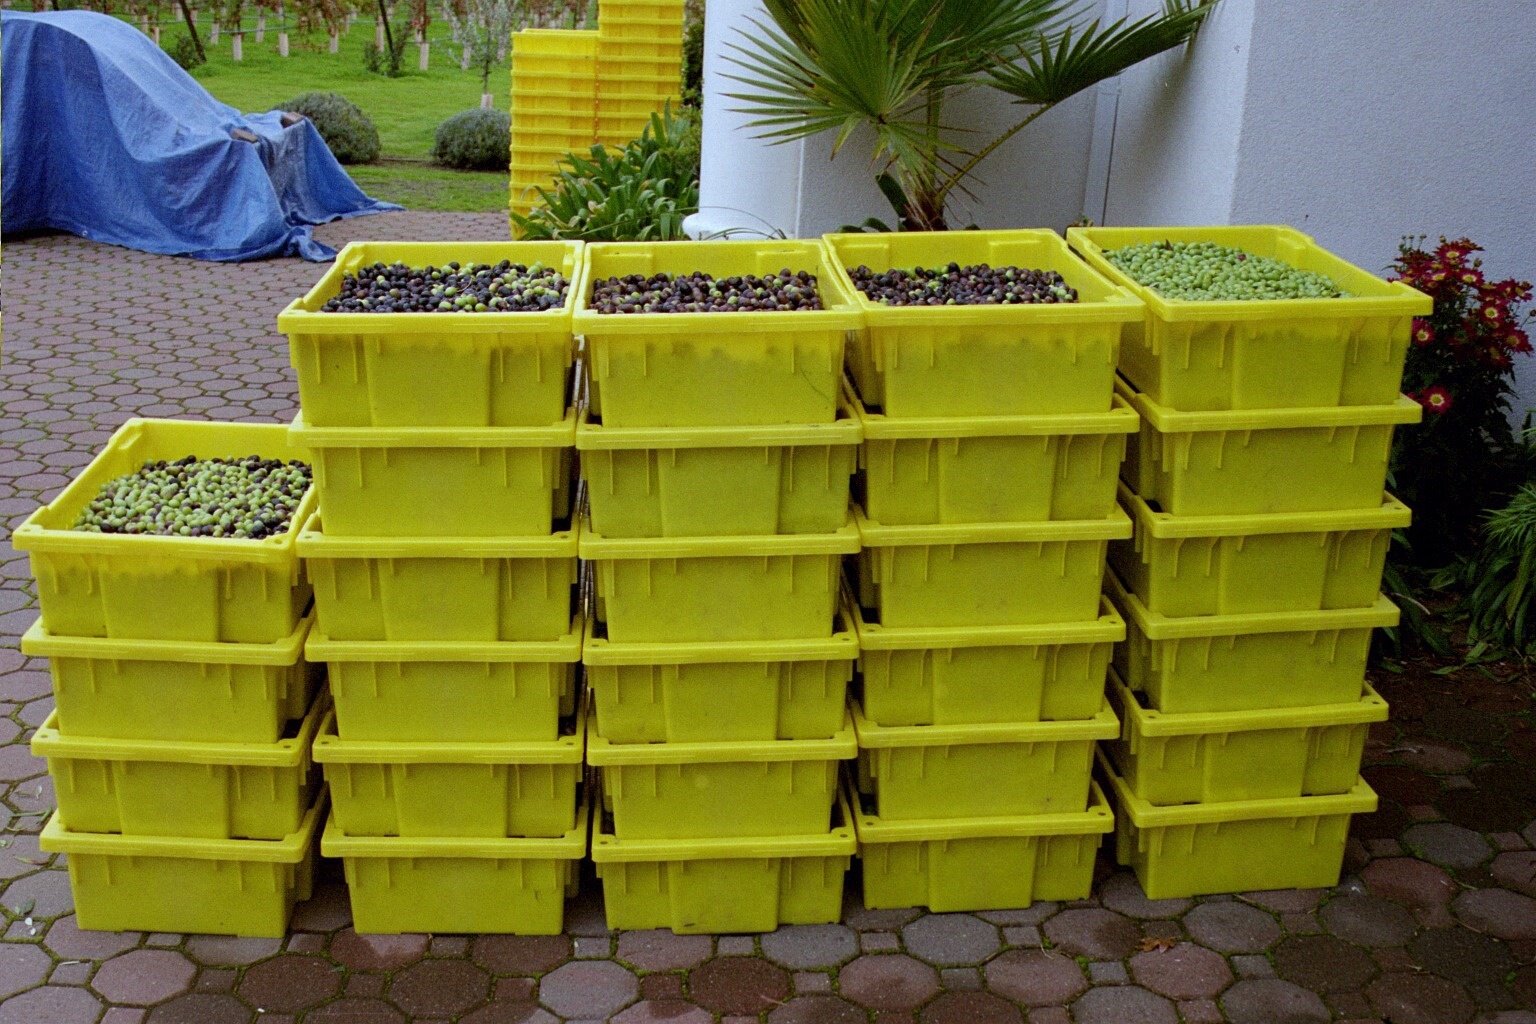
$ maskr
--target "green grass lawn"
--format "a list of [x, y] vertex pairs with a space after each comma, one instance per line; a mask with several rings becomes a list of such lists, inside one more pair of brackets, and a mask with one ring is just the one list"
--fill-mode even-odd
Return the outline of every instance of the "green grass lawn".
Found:
[[[200, 11], [199, 28], [210, 60], [192, 73], [216, 98], [249, 113], [269, 110], [305, 91], [336, 91], [358, 105], [372, 118], [380, 132], [383, 162], [375, 165], [356, 165], [346, 168], [370, 195], [418, 209], [465, 211], [504, 211], [507, 206], [508, 174], [449, 171], [429, 164], [436, 126], [454, 113], [479, 106], [481, 83], [477, 72], [461, 70], [440, 25], [434, 27], [430, 71], [418, 72], [416, 46], [407, 46], [407, 73], [397, 79], [369, 73], [363, 65], [362, 48], [373, 39], [374, 23], [361, 18], [341, 40], [340, 53], [330, 54], [324, 32], [306, 36], [290, 33], [290, 57], [278, 56], [276, 19], [269, 17], [264, 42], [255, 43], [254, 15], [247, 15], [242, 63], [233, 62], [227, 28], [221, 32], [217, 46], [208, 45], [209, 17]], [[490, 78], [489, 89], [499, 110], [508, 108], [509, 70], [504, 63]], [[171, 46], [184, 27], [162, 29], [162, 45]]]

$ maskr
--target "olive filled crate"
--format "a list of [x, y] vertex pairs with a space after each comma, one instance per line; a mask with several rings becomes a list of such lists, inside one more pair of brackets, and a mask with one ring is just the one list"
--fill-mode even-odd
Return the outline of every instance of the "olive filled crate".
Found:
[[890, 526], [869, 521], [857, 507], [854, 512], [862, 549], [858, 559], [858, 598], [868, 617], [889, 627], [990, 626], [1082, 621], [1094, 617], [1099, 605], [1107, 543], [1131, 536], [1131, 522], [1118, 507], [1100, 519], [1057, 522]]
[[289, 428], [294, 441], [308, 446], [313, 454], [319, 507], [326, 529], [336, 536], [371, 537], [548, 537], [570, 513], [570, 484], [576, 425], [574, 409], [560, 423], [537, 427], [416, 427], [375, 428], [310, 426], [300, 414]]
[[[315, 287], [280, 313], [277, 326], [288, 338], [305, 421], [314, 427], [407, 427], [434, 426], [495, 427], [544, 426], [562, 419], [574, 355], [571, 333], [572, 298], [583, 288], [581, 242], [354, 242], [347, 245]], [[414, 269], [458, 263], [497, 264], [503, 260], [530, 266], [537, 263], [561, 271], [570, 289], [563, 307], [539, 312], [402, 313], [324, 312], [324, 305], [339, 294], [344, 279], [378, 263], [402, 263]]]
[[588, 724], [587, 758], [602, 778], [603, 810], [612, 815], [618, 839], [693, 839], [806, 835], [824, 833], [835, 798], [840, 762], [854, 758], [857, 751], [852, 723], [845, 720], [843, 728], [828, 739], [628, 744], [615, 744], [598, 735], [595, 721]]
[[1374, 629], [1397, 624], [1400, 610], [1383, 595], [1367, 608], [1180, 617], [1153, 614], [1110, 573], [1105, 588], [1128, 624], [1126, 642], [1117, 646], [1112, 663], [1118, 675], [1131, 689], [1146, 693], [1151, 707], [1168, 714], [1261, 710], [1347, 703], [1358, 699]]
[[280, 840], [299, 829], [320, 782], [311, 757], [311, 745], [329, 705], [322, 695], [301, 722], [293, 724], [285, 737], [274, 743], [233, 743], [107, 739], [60, 733], [56, 711], [32, 737], [32, 754], [46, 759], [55, 790], [60, 824], [72, 832], [115, 833], [131, 836], [176, 836], [201, 839]]
[[1034, 815], [887, 820], [862, 804], [856, 793], [848, 793], [859, 845], [864, 907], [871, 909], [925, 907], [935, 913], [1022, 909], [1040, 900], [1065, 901], [1085, 898], [1090, 894], [1097, 852], [1104, 835], [1114, 830], [1113, 816], [1098, 783], [1091, 783], [1087, 810]]
[[559, 738], [561, 720], [575, 711], [577, 666], [581, 657], [583, 623], [579, 616], [568, 623], [565, 637], [545, 642], [405, 641], [336, 641], [322, 634], [312, 635], [305, 651], [309, 660], [327, 664], [338, 737], [343, 741], [503, 743], [552, 742]]
[[1351, 703], [1256, 711], [1168, 714], [1147, 707], [1115, 676], [1110, 681], [1110, 702], [1124, 721], [1122, 737], [1107, 745], [1112, 761], [1129, 791], [1154, 806], [1286, 798], [1347, 793], [1357, 783], [1370, 725], [1388, 720], [1388, 705], [1366, 684], [1362, 697]]
[[1044, 415], [926, 418], [892, 418], [867, 409], [852, 396], [864, 437], [856, 483], [860, 504], [869, 519], [889, 526], [1101, 519], [1114, 509], [1116, 486], [1129, 435], [1137, 433], [1141, 422], [1135, 411], [1119, 397], [1108, 412]]
[[614, 643], [599, 633], [596, 623], [589, 623], [581, 654], [599, 736], [613, 744], [828, 739], [845, 725], [845, 699], [859, 649], [849, 609], [843, 608], [831, 637], [824, 639], [690, 643]]
[[325, 856], [342, 860], [355, 930], [364, 934], [439, 933], [557, 935], [563, 929], [565, 900], [577, 894], [581, 861], [587, 849], [589, 813], [585, 801], [576, 811], [575, 824], [561, 836], [547, 838], [383, 837], [346, 836], [334, 816], [327, 824], [319, 847]]
[[701, 934], [769, 932], [786, 925], [832, 924], [841, 920], [845, 877], [857, 845], [847, 802], [838, 802], [829, 825], [804, 835], [652, 839], [619, 838], [600, 818], [594, 827], [591, 855], [603, 887], [607, 926], [615, 930], [667, 928], [677, 934]]
[[593, 563], [598, 617], [612, 642], [633, 643], [822, 639], [831, 636], [838, 599], [842, 558], [859, 550], [859, 531], [851, 524], [831, 534], [735, 537], [607, 538], [585, 528], [580, 541], [582, 561]]
[[1210, 894], [1291, 889], [1331, 888], [1339, 882], [1351, 816], [1376, 810], [1377, 795], [1362, 779], [1346, 794], [1156, 807], [1135, 796], [1099, 753], [1100, 765], [1116, 807], [1116, 855], [1118, 863], [1132, 867], [1148, 899], [1185, 898]]
[[887, 820], [972, 818], [1082, 812], [1087, 807], [1095, 741], [1113, 739], [1120, 734], [1120, 722], [1107, 705], [1093, 718], [1083, 721], [900, 727], [885, 727], [872, 724], [855, 703], [852, 713], [859, 746], [858, 789], [872, 797], [877, 815]]
[[1024, 626], [893, 628], [865, 620], [860, 609], [853, 607], [859, 641], [859, 699], [867, 721], [880, 726], [964, 725], [1046, 721], [1077, 721], [1094, 718], [1103, 706], [1105, 682], [1113, 646], [1125, 637], [1125, 623], [1104, 599], [1098, 619]]
[[[1309, 236], [1283, 225], [1195, 227], [1069, 228], [1066, 240], [1098, 272], [1144, 301], [1144, 317], [1126, 331], [1120, 357], [1121, 372], [1158, 404], [1182, 411], [1376, 405], [1391, 404], [1399, 389], [1413, 318], [1431, 313], [1432, 299], [1401, 282], [1388, 282], [1325, 251]], [[1136, 281], [1106, 258], [1111, 251], [1131, 245], [1166, 242], [1209, 242], [1235, 248], [1325, 276], [1346, 292], [1348, 297], [1233, 301], [1190, 301], [1167, 298]]]
[[[609, 427], [706, 426], [829, 423], [837, 418], [845, 334], [861, 325], [861, 314], [836, 278], [823, 248], [815, 241], [767, 240], [639, 243], [594, 243], [585, 248], [584, 292], [577, 297], [572, 328], [587, 340], [592, 409]], [[815, 275], [824, 310], [785, 311], [601, 314], [592, 307], [590, 289], [608, 278], [635, 275], [710, 273], [716, 276], [775, 273], [785, 269]]]
[[556, 640], [568, 633], [576, 587], [579, 524], [542, 537], [338, 537], [325, 532], [323, 517], [314, 516], [299, 537], [299, 551], [314, 586], [317, 629], [331, 641], [409, 641], [544, 642]]
[[554, 838], [568, 834], [576, 825], [577, 794], [583, 771], [585, 709], [563, 723], [561, 734], [555, 741], [505, 743], [344, 740], [338, 736], [333, 714], [322, 723], [314, 744], [314, 759], [322, 765], [332, 794], [334, 823], [342, 835], [363, 837]]
[[1122, 484], [1119, 501], [1135, 522], [1134, 539], [1110, 543], [1109, 564], [1129, 591], [1151, 612], [1174, 617], [1369, 607], [1376, 602], [1393, 530], [1409, 525], [1409, 508], [1387, 494], [1378, 507], [1341, 511], [1239, 515], [1177, 516], [1158, 510]]
[[22, 654], [49, 658], [59, 729], [65, 735], [131, 740], [275, 744], [290, 720], [303, 718], [320, 684], [324, 670], [303, 660], [304, 644], [313, 624], [310, 616], [285, 639], [268, 645], [54, 636], [37, 620], [21, 639]]
[[85, 930], [208, 934], [281, 939], [286, 934], [293, 907], [311, 897], [317, 859], [316, 840], [325, 810], [323, 791], [308, 809], [295, 831], [276, 840], [214, 839], [173, 836], [146, 837], [84, 832], [66, 828], [59, 813], [52, 814], [38, 839], [44, 853], [66, 854], [76, 926]]
[[592, 527], [598, 533], [611, 538], [832, 533], [848, 524], [850, 485], [863, 435], [860, 420], [846, 407], [837, 422], [784, 426], [612, 428], [591, 421], [590, 414], [577, 425], [576, 443], [585, 477]]
[[1190, 412], [1173, 411], [1137, 393], [1123, 380], [1117, 384], [1121, 394], [1143, 417], [1141, 432], [1130, 444], [1121, 477], [1143, 498], [1174, 516], [1209, 516], [1369, 509], [1379, 507], [1386, 480], [1394, 427], [1419, 422], [1424, 408], [1406, 396], [1384, 405]]
[[[891, 418], [1005, 416], [1063, 413], [1103, 413], [1109, 409], [1122, 332], [1142, 319], [1145, 307], [1126, 288], [1112, 283], [1073, 254], [1061, 237], [1050, 230], [828, 234], [824, 239], [835, 274], [862, 313], [863, 323], [849, 341], [848, 361], [863, 400]], [[1079, 293], [1075, 303], [900, 307], [873, 301], [856, 289], [848, 270], [863, 265], [875, 271], [942, 266], [953, 263], [1054, 271]]]
[[263, 458], [310, 461], [312, 455], [279, 425], [132, 418], [122, 425], [99, 453], [57, 497], [33, 513], [11, 536], [12, 547], [29, 553], [44, 627], [55, 636], [270, 644], [280, 642], [298, 627], [311, 597], [295, 548], [296, 537], [318, 499], [313, 488], [302, 500], [287, 531], [261, 540], [226, 538], [112, 534], [76, 531], [73, 524], [108, 482], [141, 469], [146, 462], [184, 458], [242, 458], [253, 454]]

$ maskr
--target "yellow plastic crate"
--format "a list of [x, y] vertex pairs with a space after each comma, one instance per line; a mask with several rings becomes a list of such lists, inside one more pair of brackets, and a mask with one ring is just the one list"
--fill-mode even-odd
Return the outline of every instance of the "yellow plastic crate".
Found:
[[892, 418], [857, 406], [865, 440], [860, 454], [859, 501], [869, 518], [886, 526], [1100, 519], [1114, 510], [1116, 486], [1129, 435], [1138, 432], [1141, 420], [1129, 405], [1118, 399], [1109, 412], [1022, 416], [923, 418]]
[[600, 45], [605, 45], [612, 38], [634, 38], [645, 39], [681, 34], [685, 13], [684, 0], [651, 0], [644, 2], [637, 0], [610, 0], [609, 6], [601, 12], [598, 29]]
[[1077, 623], [989, 627], [949, 627], [894, 629], [865, 621], [861, 611], [854, 607], [860, 648], [859, 698], [867, 720], [878, 726], [939, 726], [1085, 720], [1093, 718], [1102, 709], [1106, 675], [1113, 646], [1125, 636], [1125, 623], [1105, 599], [1098, 618]]
[[327, 823], [321, 842], [322, 854], [343, 860], [355, 931], [364, 934], [439, 933], [554, 935], [562, 932], [565, 899], [576, 894], [588, 837], [588, 807], [580, 806], [574, 826], [557, 838], [361, 837], [345, 835], [334, 817]]
[[582, 620], [577, 616], [563, 638], [551, 642], [391, 641], [337, 641], [319, 633], [312, 635], [305, 650], [308, 660], [327, 663], [339, 739], [346, 741], [477, 743], [555, 742], [560, 736], [560, 720], [575, 711], [576, 667], [581, 658]]
[[310, 748], [328, 704], [322, 696], [286, 737], [275, 743], [230, 743], [109, 739], [60, 734], [57, 711], [37, 731], [30, 742], [33, 755], [46, 759], [55, 790], [60, 824], [71, 832], [112, 833], [138, 837], [172, 836], [200, 839], [280, 840], [300, 829], [318, 786], [318, 772], [313, 769]]
[[1346, 793], [1357, 783], [1370, 724], [1387, 720], [1389, 707], [1367, 683], [1362, 696], [1352, 703], [1269, 710], [1169, 715], [1147, 707], [1116, 677], [1110, 677], [1109, 700], [1123, 721], [1122, 737], [1107, 745], [1111, 758], [1127, 788], [1139, 798], [1156, 806], [1286, 798]]
[[[1327, 252], [1310, 237], [1289, 227], [1266, 226], [1070, 228], [1067, 241], [1099, 272], [1144, 300], [1145, 320], [1126, 332], [1120, 359], [1121, 371], [1158, 404], [1183, 411], [1390, 404], [1398, 394], [1413, 318], [1430, 314], [1433, 300], [1399, 281], [1390, 283]], [[1216, 242], [1324, 275], [1349, 294], [1345, 298], [1207, 302], [1170, 299], [1139, 283], [1108, 261], [1104, 253], [1130, 245], [1161, 242]]]
[[526, 104], [517, 110], [517, 123], [512, 130], [512, 140], [536, 138], [547, 132], [556, 133], [563, 137], [587, 134], [589, 143], [594, 121], [589, 113], [585, 116], [568, 112], [542, 112], [535, 104]]
[[832, 737], [845, 725], [845, 699], [859, 645], [847, 608], [841, 610], [836, 630], [829, 639], [655, 644], [613, 644], [589, 622], [582, 653], [586, 679], [593, 701], [597, 734], [610, 743], [627, 744], [824, 739]]
[[274, 644], [207, 643], [54, 636], [37, 620], [21, 639], [22, 654], [49, 658], [59, 729], [67, 735], [132, 740], [271, 744], [279, 741], [289, 720], [305, 716], [323, 673], [303, 661], [303, 646], [313, 620], [307, 617], [289, 636]]
[[845, 720], [842, 730], [829, 739], [631, 744], [615, 744], [598, 735], [595, 721], [588, 723], [587, 760], [602, 776], [604, 809], [613, 815], [615, 834], [621, 839], [691, 839], [810, 835], [824, 832], [836, 797], [836, 782], [841, 761], [854, 758], [857, 749], [852, 724]]
[[1388, 494], [1377, 508], [1336, 512], [1278, 513], [1241, 516], [1173, 516], [1157, 510], [1122, 484], [1119, 502], [1134, 519], [1134, 540], [1111, 543], [1108, 562], [1129, 591], [1137, 596], [1148, 610], [1171, 617], [1367, 607], [1376, 602], [1392, 530], [1409, 525], [1410, 510]]
[[585, 479], [593, 529], [607, 538], [831, 533], [848, 524], [850, 485], [863, 432], [859, 419], [847, 409], [837, 422], [790, 426], [611, 428], [584, 419], [578, 426], [576, 440]]
[[1096, 854], [1104, 835], [1115, 825], [1106, 798], [1096, 783], [1091, 782], [1087, 810], [1036, 815], [949, 819], [886, 820], [852, 798], [863, 882], [863, 904], [870, 909], [925, 907], [936, 913], [1028, 908], [1037, 900], [1065, 901], [1086, 898], [1091, 892]]
[[683, 57], [683, 43], [680, 35], [675, 37], [668, 34], [650, 38], [617, 36], [612, 35], [600, 40], [597, 54], [598, 60], [626, 60], [640, 58], [656, 60], [667, 59], [673, 61], [679, 71]]
[[[1110, 408], [1116, 363], [1123, 331], [1143, 318], [1145, 306], [1126, 289], [1110, 282], [1073, 254], [1058, 234], [1041, 228], [1024, 230], [826, 235], [825, 240], [835, 272], [862, 312], [865, 324], [849, 341], [848, 362], [864, 402], [893, 418], [1004, 416], [1104, 412]], [[856, 289], [847, 268], [865, 265], [876, 271], [942, 266], [951, 262], [1055, 270], [1080, 294], [1077, 303], [919, 307], [895, 307], [871, 300]]]
[[576, 827], [577, 792], [582, 775], [585, 713], [576, 717], [553, 742], [486, 743], [468, 742], [394, 742], [339, 739], [333, 714], [326, 717], [314, 742], [314, 759], [322, 765], [332, 794], [334, 823], [343, 835], [364, 837], [557, 838]]
[[[278, 329], [288, 337], [305, 422], [316, 427], [492, 427], [545, 426], [563, 418], [574, 351], [570, 330], [571, 298], [583, 288], [581, 242], [352, 242], [312, 290], [289, 305], [278, 317]], [[426, 313], [327, 313], [321, 309], [340, 292], [343, 277], [373, 264], [402, 262], [411, 267], [441, 266], [451, 261], [495, 264], [503, 260], [527, 264], [538, 262], [561, 271], [571, 287], [564, 307], [544, 312]]]
[[615, 46], [607, 48], [597, 56], [596, 71], [600, 83], [598, 113], [615, 110], [625, 112], [636, 108], [625, 106], [629, 102], [660, 100], [664, 104], [669, 101], [676, 109], [681, 88], [681, 43], [678, 55], [617, 52]]
[[311, 453], [292, 442], [282, 425], [147, 419], [129, 419], [110, 438], [101, 452], [56, 498], [33, 513], [11, 536], [12, 547], [29, 553], [44, 627], [57, 636], [275, 644], [292, 633], [301, 621], [311, 595], [295, 550], [295, 537], [317, 503], [314, 489], [303, 499], [287, 533], [259, 540], [86, 533], [71, 527], [107, 482], [140, 469], [147, 460], [254, 456], [310, 461]]
[[323, 794], [315, 800], [294, 832], [276, 841], [262, 840], [124, 836], [67, 830], [58, 812], [51, 817], [38, 840], [43, 852], [66, 854], [76, 925], [85, 930], [214, 934], [283, 938], [294, 905], [311, 897], [317, 857], [315, 841], [325, 805]]
[[574, 409], [563, 422], [543, 427], [481, 428], [426, 427], [395, 428], [312, 427], [300, 415], [289, 429], [296, 442], [309, 446], [314, 454], [315, 482], [326, 529], [336, 536], [373, 537], [515, 537], [551, 535], [553, 523], [568, 515], [570, 470], [576, 422]]
[[[845, 333], [860, 326], [860, 314], [837, 280], [820, 243], [791, 240], [636, 243], [597, 243], [585, 247], [584, 289], [575, 308], [573, 330], [586, 337], [592, 408], [609, 427], [700, 426], [830, 423], [836, 420]], [[773, 273], [785, 268], [816, 274], [824, 310], [812, 311], [603, 315], [590, 309], [590, 290], [597, 281], [634, 274], [707, 272], [718, 276]]]
[[1102, 519], [1061, 522], [891, 526], [871, 522], [856, 508], [855, 519], [863, 549], [858, 561], [859, 602], [882, 626], [907, 627], [1024, 625], [1053, 622], [1077, 622], [1093, 618], [1097, 611], [1108, 541], [1131, 536], [1131, 521], [1118, 509]]
[[513, 56], [535, 53], [569, 57], [575, 59], [595, 53], [598, 42], [598, 30], [539, 28], [522, 28], [512, 35]]
[[1121, 475], [1136, 493], [1175, 517], [1373, 509], [1380, 506], [1395, 425], [1418, 422], [1424, 409], [1407, 396], [1387, 405], [1201, 412], [1174, 412], [1133, 391], [1122, 379], [1116, 387], [1144, 419], [1140, 435], [1130, 445]]
[[842, 557], [859, 549], [859, 531], [851, 524], [834, 533], [818, 535], [678, 538], [607, 538], [585, 529], [580, 539], [581, 559], [593, 563], [599, 620], [605, 623], [609, 639], [618, 643], [703, 642], [829, 638], [835, 619]]
[[1184, 898], [1208, 894], [1304, 888], [1331, 888], [1339, 881], [1351, 815], [1375, 811], [1378, 803], [1376, 794], [1362, 779], [1347, 794], [1157, 807], [1137, 798], [1099, 755], [1116, 804], [1116, 846], [1118, 863], [1132, 867], [1147, 896], [1152, 899]]
[[837, 801], [830, 827], [803, 835], [760, 837], [715, 837], [700, 839], [638, 839], [617, 837], [610, 828], [595, 823], [591, 854], [603, 886], [607, 926], [614, 930], [667, 928], [678, 934], [765, 933], [787, 925], [832, 924], [842, 919], [844, 878], [857, 845], [846, 801]]
[[332, 641], [554, 641], [568, 632], [577, 578], [578, 526], [536, 538], [384, 537], [340, 537], [326, 534], [321, 517], [312, 517], [299, 538], [299, 551], [314, 586], [318, 630]]
[[1397, 624], [1399, 609], [1382, 595], [1368, 608], [1210, 616], [1171, 617], [1150, 612], [1110, 573], [1105, 587], [1127, 622], [1127, 641], [1116, 648], [1112, 665], [1130, 688], [1146, 693], [1153, 707], [1167, 714], [1260, 710], [1356, 701], [1365, 672], [1372, 630]]
[[900, 727], [883, 727], [870, 722], [856, 703], [851, 709], [859, 747], [858, 775], [860, 792], [872, 795], [877, 814], [886, 820], [976, 818], [1082, 812], [1087, 806], [1095, 741], [1113, 739], [1120, 734], [1120, 722], [1107, 704], [1090, 720], [1082, 721]]

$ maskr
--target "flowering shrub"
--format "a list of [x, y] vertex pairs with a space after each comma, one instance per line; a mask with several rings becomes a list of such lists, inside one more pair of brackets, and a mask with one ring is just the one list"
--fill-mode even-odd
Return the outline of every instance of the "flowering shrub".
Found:
[[1525, 308], [1532, 298], [1532, 284], [1511, 279], [1492, 281], [1482, 271], [1481, 248], [1468, 239], [1445, 240], [1430, 250], [1422, 237], [1405, 239], [1394, 267], [1396, 278], [1430, 295], [1434, 301], [1431, 315], [1414, 321], [1403, 389], [1426, 408], [1423, 424], [1398, 430], [1392, 461], [1398, 493], [1415, 511], [1409, 540], [1420, 565], [1443, 565], [1475, 544], [1483, 510], [1506, 499], [1517, 483], [1521, 451], [1510, 424], [1514, 360], [1533, 351], [1527, 327], [1536, 314]]

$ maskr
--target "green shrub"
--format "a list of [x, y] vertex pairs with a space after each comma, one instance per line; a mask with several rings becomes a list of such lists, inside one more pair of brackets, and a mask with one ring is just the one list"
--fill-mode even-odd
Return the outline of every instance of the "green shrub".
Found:
[[700, 133], [698, 111], [688, 108], [669, 110], [654, 116], [641, 138], [612, 153], [599, 144], [592, 147], [587, 155], [569, 154], [561, 160], [552, 189], [540, 189], [538, 203], [528, 215], [512, 214], [515, 232], [524, 238], [599, 241], [658, 241], [684, 239], [683, 219], [698, 210]]
[[1519, 656], [1536, 657], [1536, 471], [1530, 460], [1536, 453], [1536, 432], [1530, 429], [1528, 419], [1522, 448], [1527, 479], [1504, 505], [1488, 512], [1483, 520], [1478, 551], [1461, 566], [1460, 581], [1465, 588], [1461, 609], [1468, 617], [1468, 640]]
[[204, 63], [205, 59], [190, 36], [186, 35], [180, 35], [167, 48], [168, 55], [182, 68], [189, 71]]
[[363, 49], [363, 61], [365, 69], [371, 73], [393, 78], [400, 77], [404, 74], [404, 52], [410, 40], [406, 33], [395, 29], [391, 35], [392, 47], [381, 49], [371, 40], [365, 43]]
[[381, 146], [379, 134], [372, 120], [357, 106], [337, 93], [310, 92], [279, 105], [278, 109], [300, 113], [312, 122], [339, 162], [346, 164], [361, 164], [374, 162], [378, 158]]
[[432, 161], [446, 167], [463, 170], [509, 171], [510, 119], [508, 113], [492, 109], [472, 109], [455, 114], [440, 124], [436, 130]]
[[683, 50], [681, 94], [683, 103], [689, 106], [702, 107], [702, 86], [704, 39], [704, 23], [701, 17], [689, 21], [685, 29]]

